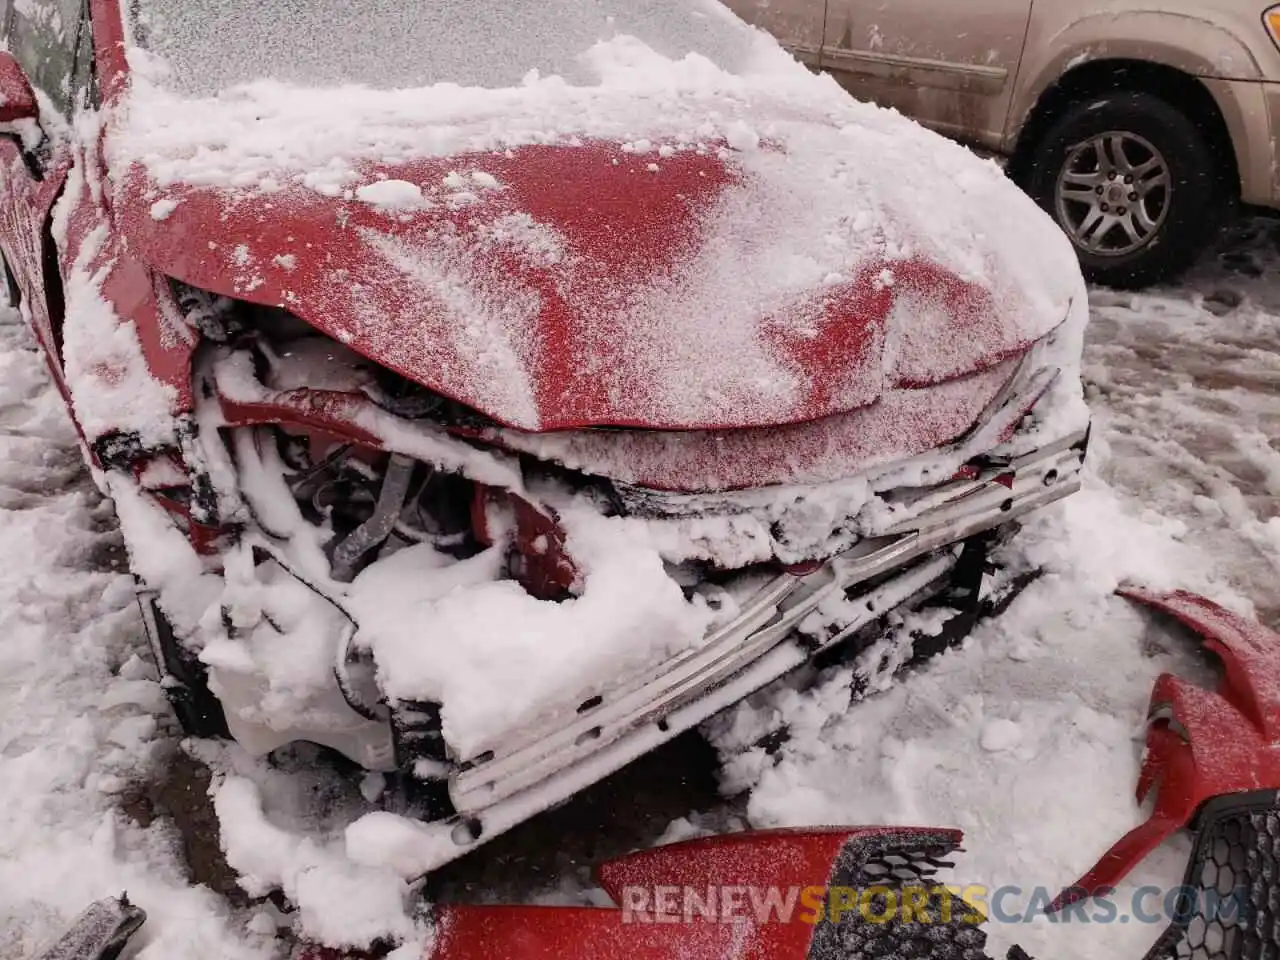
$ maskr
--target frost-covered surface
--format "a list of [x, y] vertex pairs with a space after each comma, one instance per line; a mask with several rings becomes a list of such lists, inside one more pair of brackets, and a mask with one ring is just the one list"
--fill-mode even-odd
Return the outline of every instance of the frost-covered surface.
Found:
[[64, 327], [64, 346], [67, 377], [79, 423], [90, 440], [117, 431], [137, 433], [146, 443], [161, 444], [172, 440], [173, 389], [151, 376], [134, 323], [119, 316], [114, 306], [102, 295], [101, 277], [112, 268], [110, 263], [92, 269], [106, 239], [107, 227], [96, 227], [78, 256], [65, 289], [67, 317]]
[[177, 85], [188, 93], [209, 94], [265, 77], [303, 86], [329, 87], [352, 82], [386, 90], [442, 83], [489, 88], [518, 86], [531, 70], [581, 83], [593, 79], [578, 59], [583, 50], [618, 33], [633, 34], [673, 59], [695, 51], [723, 67], [735, 69], [750, 52], [751, 34], [743, 28], [726, 29], [731, 17], [715, 0], [599, 0], [587, 7], [573, 0], [551, 0], [533, 5], [520, 0], [496, 0], [479, 8], [462, 0], [367, 0], [356, 8], [339, 0], [318, 0], [282, 16], [278, 10], [249, 0], [232, 0], [213, 8], [195, 10], [178, 0], [145, 0], [137, 5], [136, 38], [175, 64]]
[[[135, 322], [119, 314], [117, 307], [104, 293], [104, 285], [117, 264], [119, 245], [110, 235], [106, 224], [97, 224], [80, 240], [64, 287], [65, 315], [61, 331], [64, 372], [80, 428], [90, 442], [113, 432], [134, 433], [145, 443], [160, 445], [173, 441], [173, 415], [177, 400], [175, 388], [157, 379], [147, 362]], [[52, 229], [56, 244], [66, 248], [73, 212], [86, 194], [98, 196], [102, 187], [96, 178], [99, 119], [86, 114], [77, 120], [74, 137], [76, 159], [53, 211]], [[159, 332], [163, 341], [172, 334], [162, 318]]]
[[[190, 85], [183, 52], [199, 46], [191, 39], [131, 47], [132, 83], [109, 128], [107, 152], [120, 210], [151, 197], [129, 223], [160, 262], [199, 208], [204, 230], [224, 231], [217, 211], [271, 204], [272, 217], [297, 209], [298, 220], [349, 226], [321, 249], [300, 252], [294, 270], [272, 270], [277, 250], [262, 239], [219, 236], [212, 257], [238, 256], [200, 279], [229, 293], [258, 290], [382, 363], [520, 429], [543, 429], [587, 423], [676, 427], [790, 423], [866, 405], [895, 385], [937, 381], [989, 365], [1057, 326], [1083, 294], [1067, 240], [994, 166], [889, 111], [851, 101], [831, 78], [811, 75], [764, 35], [726, 17], [707, 1], [704, 26], [738, 52], [720, 60], [687, 51], [695, 30], [673, 47], [641, 30], [650, 12], [577, 31], [577, 7], [498, 4], [562, 23], [574, 70], [561, 75], [531, 73], [540, 48], [521, 35], [520, 81], [479, 87], [448, 83], [389, 90], [362, 85], [358, 61], [341, 74], [316, 77], [323, 90], [267, 79], [211, 91]], [[156, 190], [188, 196], [166, 219], [153, 216]], [[237, 21], [234, 30], [209, 47], [234, 46]], [[274, 42], [280, 32], [262, 29], [253, 36]], [[552, 178], [566, 182], [563, 192], [544, 189]], [[357, 46], [355, 32], [329, 34]]]

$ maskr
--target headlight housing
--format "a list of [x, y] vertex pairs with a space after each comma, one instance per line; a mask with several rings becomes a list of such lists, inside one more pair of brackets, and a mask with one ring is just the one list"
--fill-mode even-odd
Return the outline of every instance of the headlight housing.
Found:
[[1263, 11], [1262, 18], [1263, 24], [1269, 36], [1280, 50], [1280, 4], [1276, 4]]

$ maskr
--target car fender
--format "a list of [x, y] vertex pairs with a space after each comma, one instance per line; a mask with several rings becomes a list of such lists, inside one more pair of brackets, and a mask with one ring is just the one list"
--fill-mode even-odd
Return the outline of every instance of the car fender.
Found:
[[[1054, 23], [1032, 28], [1024, 54], [1022, 72], [1004, 139], [1004, 149], [1012, 152], [1027, 119], [1046, 91], [1086, 63], [1101, 60], [1136, 60], [1168, 67], [1196, 77], [1255, 81], [1265, 78], [1254, 52], [1233, 31], [1200, 15], [1168, 12], [1136, 11], [1120, 13], [1097, 13], [1071, 21], [1057, 30]], [[1259, 22], [1258, 33], [1265, 39]]]
[[193, 411], [192, 362], [198, 335], [183, 319], [168, 282], [136, 257], [119, 228], [108, 205], [100, 137], [78, 144], [64, 192], [53, 211], [53, 229], [65, 302], [63, 357], [67, 393], [78, 429], [91, 447], [107, 437], [134, 437], [142, 446], [159, 447], [175, 443], [178, 420]]

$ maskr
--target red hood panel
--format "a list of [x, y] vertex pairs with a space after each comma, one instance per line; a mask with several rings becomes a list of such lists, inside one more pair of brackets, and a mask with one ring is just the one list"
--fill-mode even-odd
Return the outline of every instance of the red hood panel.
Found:
[[[820, 258], [805, 259], [779, 240], [807, 226], [801, 214], [757, 234], [745, 228], [765, 210], [790, 210], [785, 182], [739, 162], [736, 152], [710, 149], [635, 153], [618, 143], [588, 142], [379, 166], [354, 189], [324, 192], [295, 184], [272, 192], [180, 184], [160, 190], [139, 163], [116, 188], [115, 211], [134, 248], [158, 270], [201, 288], [288, 310], [371, 359], [506, 424], [528, 431], [564, 430], [591, 425], [709, 429], [798, 423], [866, 406], [890, 389], [938, 383], [985, 369], [1020, 352], [1064, 318], [1067, 301], [1029, 295], [987, 259], [989, 280], [968, 283], [939, 262], [898, 243], [860, 248], [877, 252], [817, 278]], [[928, 217], [924, 211], [897, 211], [894, 236], [912, 236], [910, 217]], [[787, 152], [776, 144], [756, 152], [775, 165]]]

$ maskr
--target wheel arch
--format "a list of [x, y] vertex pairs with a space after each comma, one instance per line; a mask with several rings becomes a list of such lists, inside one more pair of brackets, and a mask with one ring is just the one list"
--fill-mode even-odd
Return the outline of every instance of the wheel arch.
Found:
[[1230, 187], [1233, 198], [1238, 197], [1241, 187], [1241, 172], [1235, 144], [1224, 113], [1208, 86], [1197, 76], [1167, 64], [1140, 59], [1106, 58], [1087, 60], [1070, 69], [1044, 89], [1028, 110], [1013, 139], [1008, 170], [1015, 182], [1025, 184], [1035, 147], [1058, 118], [1074, 104], [1089, 97], [1119, 91], [1151, 94], [1169, 101], [1205, 131], [1212, 152], [1218, 163], [1219, 182]]

